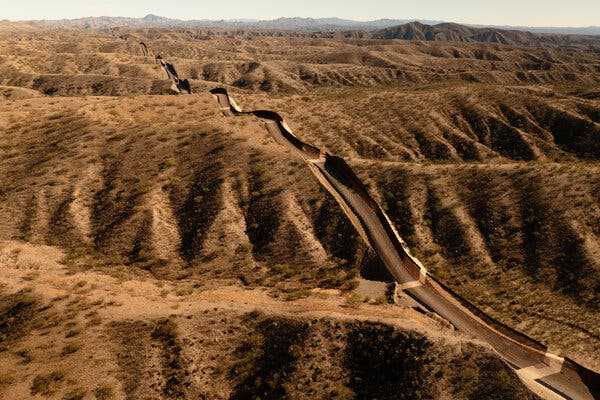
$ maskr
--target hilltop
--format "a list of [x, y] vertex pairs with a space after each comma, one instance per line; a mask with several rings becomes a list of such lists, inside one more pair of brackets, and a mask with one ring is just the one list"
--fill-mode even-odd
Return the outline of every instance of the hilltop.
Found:
[[594, 39], [575, 36], [551, 34], [535, 34], [527, 31], [511, 30], [495, 28], [476, 28], [458, 24], [448, 23], [443, 23], [435, 25], [428, 25], [417, 22], [408, 23], [373, 32], [372, 37], [386, 39], [421, 40], [432, 41], [497, 43], [516, 46], [539, 46], [544, 44], [567, 45], [587, 40], [593, 43]]

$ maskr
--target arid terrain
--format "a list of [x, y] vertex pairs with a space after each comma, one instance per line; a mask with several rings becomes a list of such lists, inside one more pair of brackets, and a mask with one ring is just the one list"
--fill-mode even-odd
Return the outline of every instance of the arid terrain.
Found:
[[[99, 30], [0, 22], [0, 399], [40, 399], [537, 399], [489, 347], [436, 316], [410, 307], [410, 302], [392, 296], [389, 276], [376, 254], [363, 242], [333, 198], [321, 188], [304, 163], [270, 137], [260, 120], [252, 116], [226, 118], [208, 90], [225, 86], [244, 108], [277, 110], [301, 139], [347, 160], [389, 216], [401, 236], [434, 277], [491, 316], [593, 370], [600, 371], [600, 38], [553, 35], [542, 39], [502, 32], [487, 36], [476, 30], [411, 25], [381, 30], [366, 37], [359, 32], [325, 33], [207, 29], [107, 28]], [[167, 75], [153, 57], [159, 54], [175, 66], [180, 77], [190, 80], [193, 94], [174, 95]]]

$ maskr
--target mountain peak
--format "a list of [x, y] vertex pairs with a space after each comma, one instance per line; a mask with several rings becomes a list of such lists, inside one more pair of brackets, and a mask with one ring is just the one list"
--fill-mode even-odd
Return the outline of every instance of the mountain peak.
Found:
[[163, 20], [166, 18], [152, 14], [149, 14], [144, 17], [143, 16], [143, 20], [148, 21], [158, 21]]

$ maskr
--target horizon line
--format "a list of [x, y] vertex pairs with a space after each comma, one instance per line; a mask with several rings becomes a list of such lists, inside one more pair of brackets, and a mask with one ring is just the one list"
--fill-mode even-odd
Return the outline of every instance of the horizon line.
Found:
[[438, 23], [454, 23], [464, 25], [480, 26], [503, 27], [528, 28], [544, 28], [567, 29], [572, 28], [576, 29], [589, 28], [600, 28], [600, 25], [519, 25], [473, 22], [460, 22], [448, 20], [431, 18], [389, 17], [347, 17], [327, 16], [323, 17], [305, 16], [283, 16], [268, 18], [237, 17], [231, 18], [220, 18], [216, 17], [208, 18], [195, 18], [187, 19], [176, 17], [167, 17], [151, 13], [141, 16], [107, 15], [93, 15], [72, 17], [50, 18], [42, 18], [44, 19], [26, 17], [22, 18], [2, 18], [0, 21], [19, 22], [34, 22], [43, 21], [47, 22], [58, 21], [68, 21], [97, 18], [118, 18], [143, 19], [148, 16], [155, 16], [161, 18], [185, 22], [202, 21], [254, 21], [258, 22], [269, 21], [275, 21], [281, 19], [311, 19], [315, 20], [330, 19], [337, 19], [361, 23], [373, 22], [383, 20], [397, 20], [409, 22], [430, 21]]

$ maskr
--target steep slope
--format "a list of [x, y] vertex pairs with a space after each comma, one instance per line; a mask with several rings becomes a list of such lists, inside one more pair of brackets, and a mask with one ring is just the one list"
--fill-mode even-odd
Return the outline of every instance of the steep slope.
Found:
[[[209, 398], [245, 398], [261, 394], [298, 396], [366, 397], [384, 387], [412, 398], [494, 399], [498, 392], [515, 399], [530, 396], [497, 358], [426, 314], [392, 304], [385, 285], [361, 279], [389, 280], [379, 259], [364, 245], [342, 212], [306, 169], [268, 135], [259, 119], [249, 116], [233, 120], [223, 117], [205, 90], [223, 82], [247, 108], [281, 110], [289, 124], [304, 140], [347, 159], [411, 247], [436, 278], [497, 319], [548, 345], [552, 352], [567, 355], [591, 369], [600, 370], [599, 291], [600, 223], [598, 53], [584, 47], [531, 49], [496, 44], [273, 37], [255, 34], [185, 30], [44, 31], [29, 28], [0, 37], [0, 166], [0, 366], [0, 398], [54, 397], [101, 396], [109, 392], [125, 398], [205, 396]], [[194, 96], [147, 96], [173, 93], [163, 70], [140, 47], [140, 40], [166, 57], [183, 77], [190, 77]], [[275, 323], [285, 328], [285, 338], [268, 336]], [[394, 348], [416, 368], [409, 368], [390, 353]], [[303, 382], [307, 393], [291, 382]], [[322, 343], [327, 352], [310, 347]]]
[[232, 117], [254, 116], [262, 120], [273, 138], [297, 157], [303, 160], [319, 182], [335, 199], [361, 237], [377, 254], [394, 280], [394, 297], [400, 293], [411, 298], [420, 307], [446, 320], [457, 329], [490, 345], [507, 364], [511, 366], [533, 391], [548, 391], [543, 397], [554, 397], [558, 394], [566, 399], [594, 400], [600, 396], [600, 374], [568, 359], [552, 353], [544, 343], [535, 341], [519, 332], [500, 323], [440, 283], [411, 252], [406, 243], [398, 234], [390, 219], [378, 203], [372, 198], [363, 182], [344, 159], [304, 142], [292, 131], [279, 113], [271, 110], [243, 110], [223, 87], [210, 90], [225, 116]]
[[357, 159], [371, 159], [383, 161], [415, 161], [504, 163], [508, 161], [567, 162], [578, 160], [597, 161], [600, 156], [599, 140], [600, 131], [599, 102], [562, 95], [559, 91], [534, 86], [446, 85], [422, 87], [417, 90], [403, 89], [373, 91], [367, 90], [352, 90], [279, 99], [261, 96], [259, 104], [255, 95], [239, 97], [252, 106], [284, 110], [282, 115], [299, 120], [306, 117], [306, 122], [297, 126], [297, 132], [311, 142], [334, 153]]
[[[311, 281], [326, 287], [344, 287], [356, 272], [352, 266], [363, 248], [351, 249], [344, 260], [335, 259], [334, 254], [324, 248], [317, 236], [334, 234], [316, 231], [316, 221], [320, 218], [323, 224], [344, 225], [345, 221], [337, 215], [319, 216], [321, 207], [327, 207], [321, 193], [313, 188], [309, 180], [267, 142], [262, 145], [249, 138], [264, 137], [259, 127], [246, 131], [234, 126], [225, 130], [209, 97], [163, 99], [165, 98], [90, 100], [74, 103], [66, 99], [49, 106], [44, 100], [26, 107], [26, 115], [38, 114], [36, 125], [21, 125], [16, 119], [6, 128], [13, 134], [2, 138], [2, 218], [8, 222], [1, 229], [2, 239], [18, 239], [68, 248], [76, 255], [94, 254], [117, 263], [136, 264], [161, 276], [193, 275], [202, 280], [216, 280], [283, 286], [291, 290]], [[163, 121], [156, 124], [155, 107], [162, 109]], [[277, 276], [294, 273], [290, 281], [282, 282]], [[279, 270], [275, 266], [293, 264], [289, 271]]]
[[[506, 399], [538, 399], [524, 388], [515, 375], [484, 347], [455, 336], [445, 328], [413, 311], [388, 305], [364, 306], [357, 308], [342, 307], [335, 297], [316, 297], [294, 302], [279, 302], [261, 292], [232, 288], [184, 290], [183, 282], [173, 283], [123, 275], [117, 279], [95, 271], [75, 273], [62, 263], [60, 251], [54, 248], [27, 244], [3, 243], [0, 247], [0, 274], [4, 286], [0, 292], [0, 396], [16, 400], [36, 398], [157, 399], [200, 398], [220, 399], [269, 398], [328, 399], [378, 398], [385, 399], [497, 399], [498, 392]], [[443, 331], [445, 335], [428, 335], [428, 331]], [[468, 381], [462, 376], [467, 371]]]
[[217, 31], [189, 30], [123, 30], [112, 32], [97, 32], [30, 29], [23, 32], [0, 33], [0, 85], [29, 88], [53, 96], [156, 94], [170, 94], [162, 69], [139, 47], [140, 40], [173, 63], [182, 77], [190, 78], [193, 91], [210, 89], [216, 82], [248, 90], [275, 93], [305, 93], [319, 88], [344, 87], [370, 87], [379, 89], [445, 83], [484, 83], [496, 85], [545, 84], [593, 87], [600, 81], [600, 64], [598, 52], [585, 46], [546, 48], [526, 48], [487, 43], [445, 42], [404, 42], [388, 40], [264, 37], [258, 32], [237, 35]]
[[598, 39], [592, 36], [587, 37], [583, 36], [552, 34], [537, 34], [522, 30], [514, 30], [486, 27], [473, 27], [452, 23], [442, 23], [434, 25], [428, 25], [416, 21], [382, 29], [372, 33], [371, 37], [385, 39], [422, 40], [431, 41], [496, 43], [517, 46], [532, 46], [536, 47], [544, 45], [568, 45], [578, 43], [597, 44]]
[[[124, 270], [146, 272], [163, 279], [194, 279], [200, 286], [237, 285], [266, 288], [279, 297], [305, 296], [307, 286], [348, 290], [356, 286], [355, 278], [375, 267], [371, 256], [335, 204], [253, 119], [230, 122], [220, 116], [208, 95], [190, 97], [91, 98], [74, 103], [71, 99], [33, 99], [3, 103], [1, 110], [3, 131], [11, 134], [2, 136], [0, 207], [2, 240], [19, 240], [62, 247], [68, 251], [70, 264], [79, 268], [97, 268], [108, 273]], [[350, 146], [335, 146], [332, 136], [319, 130], [307, 132], [312, 120], [291, 115], [289, 121], [297, 131], [346, 156], [387, 210], [403, 236], [436, 276], [492, 315], [559, 349], [569, 349], [569, 354], [588, 366], [598, 365], [597, 299], [598, 207], [598, 169], [595, 163], [575, 162], [575, 154], [564, 159], [569, 162], [523, 164], [492, 156], [489, 162], [471, 165], [458, 162], [424, 165], [357, 156]], [[278, 101], [255, 97], [251, 103], [269, 105]], [[286, 106], [293, 111], [294, 102], [303, 100], [290, 98]], [[34, 125], [22, 123], [34, 115], [37, 121]], [[324, 127], [336, 122], [323, 116]], [[403, 139], [394, 139], [404, 147], [411, 143]], [[552, 311], [540, 314], [541, 307]]]

